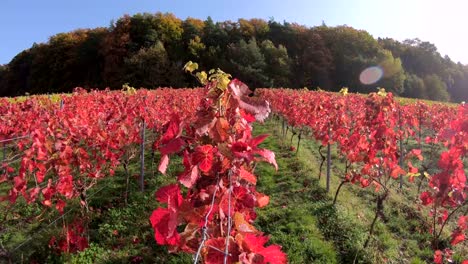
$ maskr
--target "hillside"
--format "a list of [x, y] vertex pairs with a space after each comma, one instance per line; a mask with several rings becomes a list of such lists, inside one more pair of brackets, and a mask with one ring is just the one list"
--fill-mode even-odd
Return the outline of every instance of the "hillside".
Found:
[[[417, 39], [406, 40], [401, 42], [389, 38], [376, 39], [364, 30], [359, 30], [346, 26], [330, 27], [324, 24], [313, 28], [290, 22], [267, 21], [260, 19], [240, 19], [236, 21], [215, 22], [210, 18], [203, 20], [192, 18], [182, 20], [171, 14], [144, 14], [121, 17], [107, 28], [81, 29], [51, 36], [48, 42], [36, 44], [16, 56], [10, 63], [0, 66], [0, 96], [65, 92], [70, 92], [75, 87], [120, 89], [125, 82], [135, 87], [185, 87], [195, 85], [194, 81], [180, 70], [186, 61], [197, 61], [204, 68], [220, 68], [245, 81], [250, 87], [270, 87], [317, 88], [337, 92], [343, 87], [349, 87], [351, 92], [367, 93], [383, 87], [397, 95], [416, 98], [458, 102], [468, 100], [468, 67], [440, 55], [433, 44]], [[361, 73], [372, 66], [376, 66], [377, 75], [370, 82], [359, 78]]]

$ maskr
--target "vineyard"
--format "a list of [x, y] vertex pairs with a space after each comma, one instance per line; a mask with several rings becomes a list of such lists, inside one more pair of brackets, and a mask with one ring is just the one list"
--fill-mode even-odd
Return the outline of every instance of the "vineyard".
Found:
[[159, 89], [155, 90], [89, 91], [78, 89], [69, 95], [37, 96], [15, 99], [0, 98], [0, 210], [0, 261], [9, 263], [256, 263], [468, 263], [468, 245], [466, 241], [468, 209], [466, 180], [468, 143], [468, 106], [462, 105], [428, 104], [420, 101], [400, 103], [383, 89], [365, 96], [347, 93], [345, 88], [340, 93], [283, 89], [257, 89], [254, 93], [244, 84], [221, 71], [197, 72], [196, 65], [188, 64], [186, 69], [205, 86], [195, 89]]

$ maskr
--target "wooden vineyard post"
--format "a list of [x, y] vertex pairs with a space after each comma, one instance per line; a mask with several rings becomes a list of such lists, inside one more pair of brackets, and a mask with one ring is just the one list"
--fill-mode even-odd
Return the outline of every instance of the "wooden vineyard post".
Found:
[[[403, 142], [401, 138], [400, 140], [400, 160], [399, 158], [400, 167], [403, 168], [403, 157], [404, 159], [403, 154], [404, 156], [403, 147]], [[403, 175], [400, 175], [400, 180], [399, 185], [400, 189], [402, 189], [403, 183]]]
[[62, 98], [60, 101], [60, 110], [62, 110], [64, 106], [64, 103]]
[[327, 147], [327, 167], [326, 184], [326, 188], [327, 194], [330, 190], [330, 183], [331, 165], [331, 147], [330, 142], [329, 144], [331, 131], [329, 128], [329, 137]]
[[141, 138], [140, 155], [140, 191], [143, 192], [144, 192], [144, 163], [145, 145], [145, 131], [146, 125], [145, 127], [145, 123], [144, 119], [142, 123], [141, 134]]
[[[5, 142], [3, 143], [2, 152], [2, 163], [4, 163], [6, 159], [6, 146], [7, 146]], [[6, 167], [3, 171], [3, 173], [6, 173], [7, 171]]]
[[[401, 136], [400, 137], [399, 143], [400, 143], [399, 149], [400, 149], [399, 165], [402, 169], [403, 167], [403, 160], [404, 156], [403, 143], [403, 139], [401, 115], [401, 109], [399, 109], [399, 120], [400, 128], [399, 126]], [[399, 182], [399, 188], [402, 189], [403, 185], [403, 175], [400, 175]]]
[[285, 121], [283, 116], [282, 121], [282, 136], [285, 137]]
[[2, 152], [3, 156], [2, 157], [2, 162], [5, 162], [6, 158], [6, 143], [3, 143], [3, 147], [2, 150], [3, 148]]

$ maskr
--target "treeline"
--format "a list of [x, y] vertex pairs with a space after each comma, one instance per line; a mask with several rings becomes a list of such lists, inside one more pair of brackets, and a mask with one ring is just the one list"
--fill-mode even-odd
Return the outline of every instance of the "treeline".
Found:
[[[294, 23], [269, 21], [258, 19], [240, 19], [236, 21], [213, 22], [211, 18], [204, 20], [189, 18], [182, 20], [171, 14], [144, 14], [121, 17], [107, 28], [82, 29], [67, 33], [61, 33], [51, 37], [47, 43], [35, 44], [30, 48], [20, 53], [7, 65], [0, 65], [0, 96], [9, 96], [41, 93], [70, 92], [74, 87], [97, 88], [111, 87], [119, 90], [125, 82], [135, 87], [184, 87], [196, 85], [193, 78], [182, 71], [183, 64], [190, 60], [198, 62], [203, 69], [220, 68], [245, 82], [252, 87], [264, 87], [319, 88], [336, 92], [346, 85], [350, 91], [366, 93], [382, 86], [400, 96], [459, 102], [468, 100], [468, 66], [453, 62], [448, 56], [442, 58], [433, 44], [415, 39], [400, 42], [392, 39], [375, 39], [367, 32], [346, 26], [330, 27], [323, 25], [311, 28]], [[371, 66], [379, 66], [383, 71], [383, 77], [376, 84], [366, 85], [360, 82], [360, 72]]]

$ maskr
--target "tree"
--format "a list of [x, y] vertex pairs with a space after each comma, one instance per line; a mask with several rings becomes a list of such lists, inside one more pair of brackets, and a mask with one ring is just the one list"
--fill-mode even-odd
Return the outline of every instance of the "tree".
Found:
[[183, 37], [184, 42], [186, 42], [191, 39], [195, 38], [197, 36], [201, 36], [203, 33], [203, 29], [205, 25], [205, 24], [202, 20], [188, 17], [182, 24], [183, 32], [182, 39]]
[[291, 64], [291, 74], [290, 85], [293, 87], [314, 87], [319, 86], [328, 89], [332, 87], [332, 81], [331, 74], [333, 67], [333, 59], [329, 49], [326, 46], [324, 41], [315, 29], [309, 29], [303, 26], [297, 24], [285, 23], [281, 24], [271, 20], [268, 24], [270, 29], [268, 38], [276, 45], [283, 45], [287, 49]]
[[401, 58], [402, 55], [405, 51], [407, 47], [405, 45], [398, 41], [391, 38], [378, 38], [378, 42], [380, 46], [387, 50], [388, 50], [392, 53], [393, 57], [397, 58]]
[[238, 43], [234, 44], [230, 44], [228, 49], [229, 53], [230, 62], [233, 68], [232, 75], [237, 78], [242, 79], [247, 84], [252, 87], [265, 87], [269, 83], [269, 79], [265, 74], [266, 65], [265, 58], [257, 44], [256, 40], [253, 37], [247, 44], [243, 39]]
[[[132, 85], [152, 87], [162, 85], [173, 86], [196, 85], [192, 79], [182, 73], [181, 68], [188, 60], [197, 61], [202, 68], [223, 68], [254, 86], [320, 87], [327, 90], [338, 91], [344, 86], [349, 87], [350, 91], [363, 93], [374, 92], [377, 87], [383, 87], [395, 94], [415, 97], [451, 99], [455, 102], [468, 101], [468, 66], [453, 62], [448, 56], [442, 57], [434, 44], [418, 39], [410, 39], [400, 42], [390, 38], [375, 39], [368, 32], [347, 26], [330, 27], [325, 24], [311, 28], [297, 23], [269, 21], [258, 19], [243, 19], [214, 22], [209, 16], [205, 21], [193, 18], [182, 20], [172, 14], [159, 12], [154, 14], [144, 13], [121, 17], [107, 28], [85, 29], [54, 35], [46, 43], [36, 44], [19, 54], [1, 70], [0, 95], [18, 95], [26, 93], [68, 92], [77, 86], [88, 88], [111, 88], [120, 89], [123, 83], [131, 81]], [[359, 76], [370, 67], [377, 67], [381, 69], [382, 76], [372, 83], [361, 83]], [[161, 76], [161, 64], [173, 70], [166, 76]], [[149, 77], [151, 71], [156, 77]], [[148, 69], [139, 67], [146, 64]], [[138, 74], [135, 69], [142, 69]]]
[[109, 87], [118, 88], [123, 84], [122, 77], [124, 73], [124, 58], [129, 54], [131, 22], [131, 18], [127, 15], [126, 15], [113, 24], [110, 29], [110, 33], [106, 35], [101, 44], [101, 53], [104, 58], [104, 68], [102, 72], [104, 85]]
[[188, 56], [193, 58], [194, 59], [199, 59], [202, 54], [206, 48], [206, 46], [201, 42], [201, 38], [199, 36], [195, 36], [194, 38], [189, 41], [187, 49], [188, 49]]
[[240, 32], [244, 38], [245, 39], [249, 39], [253, 37], [255, 37], [256, 31], [254, 25], [249, 22], [251, 21], [244, 19], [240, 19], [238, 20], [239, 28]]
[[321, 87], [325, 89], [330, 89], [333, 83], [331, 75], [334, 69], [332, 54], [325, 44], [321, 36], [312, 30], [304, 30], [300, 27], [296, 27], [295, 32], [295, 41], [291, 47], [287, 50], [292, 50], [290, 56], [294, 59], [292, 65], [293, 79], [292, 83], [293, 87]]
[[404, 87], [405, 73], [400, 59], [393, 57], [391, 52], [387, 50], [383, 50], [380, 54], [379, 58], [380, 62], [378, 64], [382, 70], [383, 74], [382, 79], [375, 84], [382, 87], [385, 87], [387, 91], [394, 93], [396, 95], [401, 95], [404, 91]]
[[182, 39], [184, 47], [187, 52], [185, 61], [192, 60], [198, 60], [200, 56], [202, 51], [206, 49], [206, 45], [202, 42], [201, 37], [203, 33], [204, 23], [202, 20], [192, 18], [188, 18], [182, 23], [183, 30]]
[[203, 32], [201, 38], [201, 42], [207, 47], [205, 52], [201, 58], [201, 66], [205, 68], [219, 68], [228, 69], [229, 65], [227, 57], [227, 50], [229, 43], [230, 45], [228, 33], [223, 29], [219, 23], [214, 23], [212, 19], [209, 16], [204, 22]]
[[147, 13], [140, 14], [139, 13], [134, 15], [130, 18], [129, 37], [130, 41], [129, 46], [129, 51], [132, 53], [138, 52], [142, 48], [147, 48], [153, 45], [157, 42], [160, 37], [157, 31], [157, 26], [154, 20], [154, 15]]
[[[149, 48], [141, 49], [135, 54], [125, 60], [126, 82], [129, 82], [133, 86], [149, 88], [166, 87], [174, 85], [174, 74], [177, 74], [177, 70], [173, 63], [171, 62], [162, 41], [159, 41]], [[182, 87], [184, 83], [180, 82], [180, 87]]]
[[203, 31], [202, 41], [207, 47], [211, 46], [215, 47], [217, 46], [222, 47], [226, 47], [229, 43], [229, 37], [225, 30], [221, 27], [219, 23], [214, 24], [213, 20], [209, 16], [205, 22], [205, 25]]
[[326, 45], [330, 50], [333, 58], [335, 69], [331, 75], [332, 80], [334, 80], [334, 90], [337, 90], [344, 86], [349, 87], [353, 91], [366, 92], [374, 89], [374, 87], [365, 86], [359, 82], [359, 74], [365, 69], [371, 66], [376, 66], [378, 62], [379, 54], [382, 50], [375, 39], [367, 32], [362, 30], [357, 30], [347, 26], [330, 27], [324, 26], [320, 26], [315, 29], [324, 40]]
[[424, 77], [424, 84], [426, 88], [427, 94], [429, 99], [433, 100], [442, 101], [448, 101], [450, 100], [450, 96], [447, 91], [447, 88], [444, 82], [437, 75], [433, 74], [432, 75], [428, 75]]
[[15, 56], [9, 64], [5, 73], [3, 83], [4, 87], [2, 90], [5, 92], [1, 96], [13, 96], [24, 95], [24, 93], [29, 91], [31, 87], [30, 84], [30, 80], [31, 64], [34, 57], [34, 47], [24, 51]]
[[289, 87], [290, 83], [290, 77], [291, 71], [290, 66], [291, 62], [286, 48], [282, 44], [277, 47], [270, 40], [266, 40], [261, 43], [261, 50], [265, 58], [266, 65], [264, 73], [265, 73], [270, 81], [268, 86], [275, 87]]
[[8, 70], [7, 65], [0, 65], [0, 97], [8, 91], [4, 90], [6, 87], [5, 83], [6, 81], [6, 75]]
[[183, 32], [182, 21], [173, 14], [169, 13], [164, 14], [159, 12], [154, 15], [153, 19], [153, 23], [155, 24], [157, 33], [160, 41], [161, 41], [165, 44], [177, 44], [181, 40]]
[[405, 97], [416, 98], [428, 99], [428, 97], [424, 81], [416, 75], [407, 72], [406, 77], [404, 83], [404, 91], [402, 95], [403, 96]]
[[253, 26], [254, 30], [254, 37], [259, 41], [261, 41], [266, 40], [270, 29], [267, 22], [261, 19], [258, 19], [254, 18], [249, 20], [249, 23]]

